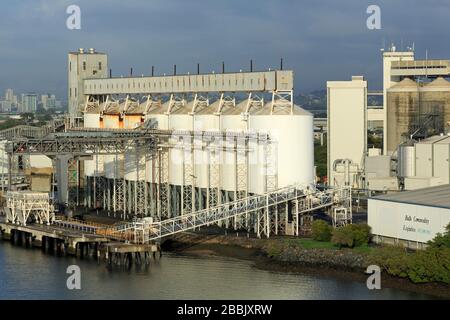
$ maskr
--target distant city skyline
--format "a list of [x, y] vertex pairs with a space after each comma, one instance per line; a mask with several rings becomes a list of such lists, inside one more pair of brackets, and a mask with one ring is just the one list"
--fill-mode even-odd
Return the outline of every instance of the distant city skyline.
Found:
[[[252, 58], [255, 70], [279, 68], [280, 58], [284, 57], [284, 67], [295, 71], [295, 89], [297, 93], [325, 89], [327, 80], [348, 80], [353, 75], [365, 75], [371, 89], [379, 89], [381, 85], [381, 57], [380, 48], [394, 42], [399, 50], [415, 43], [417, 58], [424, 58], [427, 50], [429, 59], [446, 57], [450, 51], [450, 43], [446, 40], [450, 2], [446, 0], [435, 0], [432, 5], [419, 0], [377, 1], [381, 9], [381, 30], [369, 30], [366, 25], [367, 14], [366, 9], [373, 2], [367, 0], [317, 1], [274, 1], [263, 0], [253, 3], [234, 0], [223, 2], [214, 2], [203, 0], [184, 1], [180, 0], [129, 1], [45, 0], [37, 1], [26, 0], [18, 2], [7, 2], [2, 6], [0, 67], [2, 71], [0, 86], [2, 92], [10, 86], [21, 92], [35, 91], [39, 93], [50, 91], [67, 100], [67, 53], [81, 48], [94, 48], [109, 55], [109, 66], [115, 76], [127, 75], [132, 66], [135, 75], [150, 74], [152, 64], [156, 74], [171, 73], [176, 63], [178, 73], [196, 72], [196, 64], [200, 62], [202, 72], [219, 71], [224, 60], [227, 71], [247, 70]], [[69, 30], [66, 26], [66, 7], [76, 3], [81, 9], [81, 30]]]
[[61, 100], [58, 100], [55, 94], [51, 93], [43, 93], [43, 94], [35, 92], [21, 92], [19, 93], [15, 92], [13, 88], [8, 88], [4, 91], [4, 95], [0, 95], [0, 112], [12, 112], [16, 113], [33, 112], [31, 113], [37, 112], [40, 108], [45, 110], [58, 109], [62, 108], [64, 104]]

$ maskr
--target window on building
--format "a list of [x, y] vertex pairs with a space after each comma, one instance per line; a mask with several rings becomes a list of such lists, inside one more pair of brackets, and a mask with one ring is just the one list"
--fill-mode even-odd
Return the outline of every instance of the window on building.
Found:
[[86, 61], [83, 61], [83, 70], [86, 70]]
[[102, 63], [100, 60], [98, 63], [98, 69], [101, 70], [102, 70]]
[[72, 97], [72, 88], [69, 88], [69, 97]]

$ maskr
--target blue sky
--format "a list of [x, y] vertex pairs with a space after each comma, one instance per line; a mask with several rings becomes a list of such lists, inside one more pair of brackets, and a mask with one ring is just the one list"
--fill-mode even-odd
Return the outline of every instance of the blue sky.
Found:
[[[250, 59], [254, 59], [254, 69], [262, 70], [278, 67], [280, 56], [284, 57], [285, 67], [295, 71], [295, 88], [298, 93], [325, 88], [327, 80], [345, 80], [356, 74], [365, 75], [372, 89], [380, 88], [381, 82], [381, 68], [380, 49], [383, 43], [395, 42], [398, 47], [415, 42], [416, 56], [423, 59], [428, 48], [429, 58], [450, 58], [449, 24], [450, 0], [388, 0], [384, 1], [348, 0], [246, 0], [79, 0], [23, 0], [2, 2], [0, 26], [0, 88], [2, 96], [6, 87], [12, 87], [17, 91], [55, 92], [60, 97], [66, 97], [66, 63], [68, 51], [92, 47], [109, 54], [109, 63], [114, 75], [127, 74], [132, 66], [135, 74], [148, 74], [154, 64], [157, 73], [170, 73], [175, 63], [179, 73], [196, 72], [196, 63], [200, 62], [202, 72], [221, 70], [221, 62], [225, 60], [227, 72], [248, 68]], [[66, 9], [71, 3], [81, 7], [81, 30], [67, 30], [66, 25]], [[381, 7], [382, 30], [370, 30], [366, 28], [367, 8], [371, 3]]]

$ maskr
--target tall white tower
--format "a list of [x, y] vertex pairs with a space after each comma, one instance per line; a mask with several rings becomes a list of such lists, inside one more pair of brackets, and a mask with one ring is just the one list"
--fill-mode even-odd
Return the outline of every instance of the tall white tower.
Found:
[[106, 78], [108, 75], [107, 54], [103, 53], [97, 52], [92, 48], [87, 51], [81, 48], [76, 52], [70, 52], [68, 55], [68, 96], [69, 114], [75, 116], [80, 116], [84, 103], [84, 80], [87, 79]]

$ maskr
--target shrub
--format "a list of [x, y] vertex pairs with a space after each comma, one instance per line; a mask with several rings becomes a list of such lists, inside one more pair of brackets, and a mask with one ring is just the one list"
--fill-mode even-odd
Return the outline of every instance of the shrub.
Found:
[[340, 247], [348, 247], [352, 248], [356, 246], [360, 246], [368, 244], [370, 237], [370, 227], [366, 224], [352, 224], [337, 228], [333, 232], [332, 238], [332, 242]]
[[407, 253], [403, 247], [385, 246], [372, 251], [369, 255], [367, 260], [368, 264], [378, 265], [390, 275], [408, 278], [415, 283], [437, 282], [450, 283], [450, 248], [441, 248], [430, 247], [425, 250], [420, 250], [413, 253]]
[[353, 248], [354, 246], [354, 239], [352, 231], [351, 233], [350, 225], [334, 229], [332, 235], [332, 242], [340, 248], [343, 247], [348, 247]]
[[446, 227], [446, 232], [445, 230], [444, 234], [438, 233], [437, 234], [434, 239], [428, 242], [429, 246], [432, 247], [436, 248], [443, 247], [450, 248], [450, 222]]
[[277, 242], [269, 242], [264, 248], [266, 253], [268, 257], [272, 258], [276, 258], [277, 257], [282, 253], [283, 249], [283, 245]]
[[357, 246], [367, 245], [369, 243], [370, 237], [371, 227], [366, 224], [350, 224], [350, 229], [353, 235], [354, 241], [354, 245]]
[[450, 248], [436, 248], [430, 247], [425, 250], [419, 251], [411, 255], [410, 255], [408, 263], [408, 276], [410, 280], [416, 283], [433, 282], [439, 282], [450, 283]]
[[377, 248], [369, 254], [367, 261], [369, 265], [377, 265], [384, 270], [386, 270], [388, 274], [395, 276], [403, 277], [408, 277], [408, 272], [409, 256], [406, 252], [404, 248], [399, 246], [382, 246], [384, 247]]
[[321, 241], [329, 241], [331, 240], [332, 232], [332, 228], [326, 221], [320, 220], [314, 220], [312, 224], [312, 235], [314, 240]]

